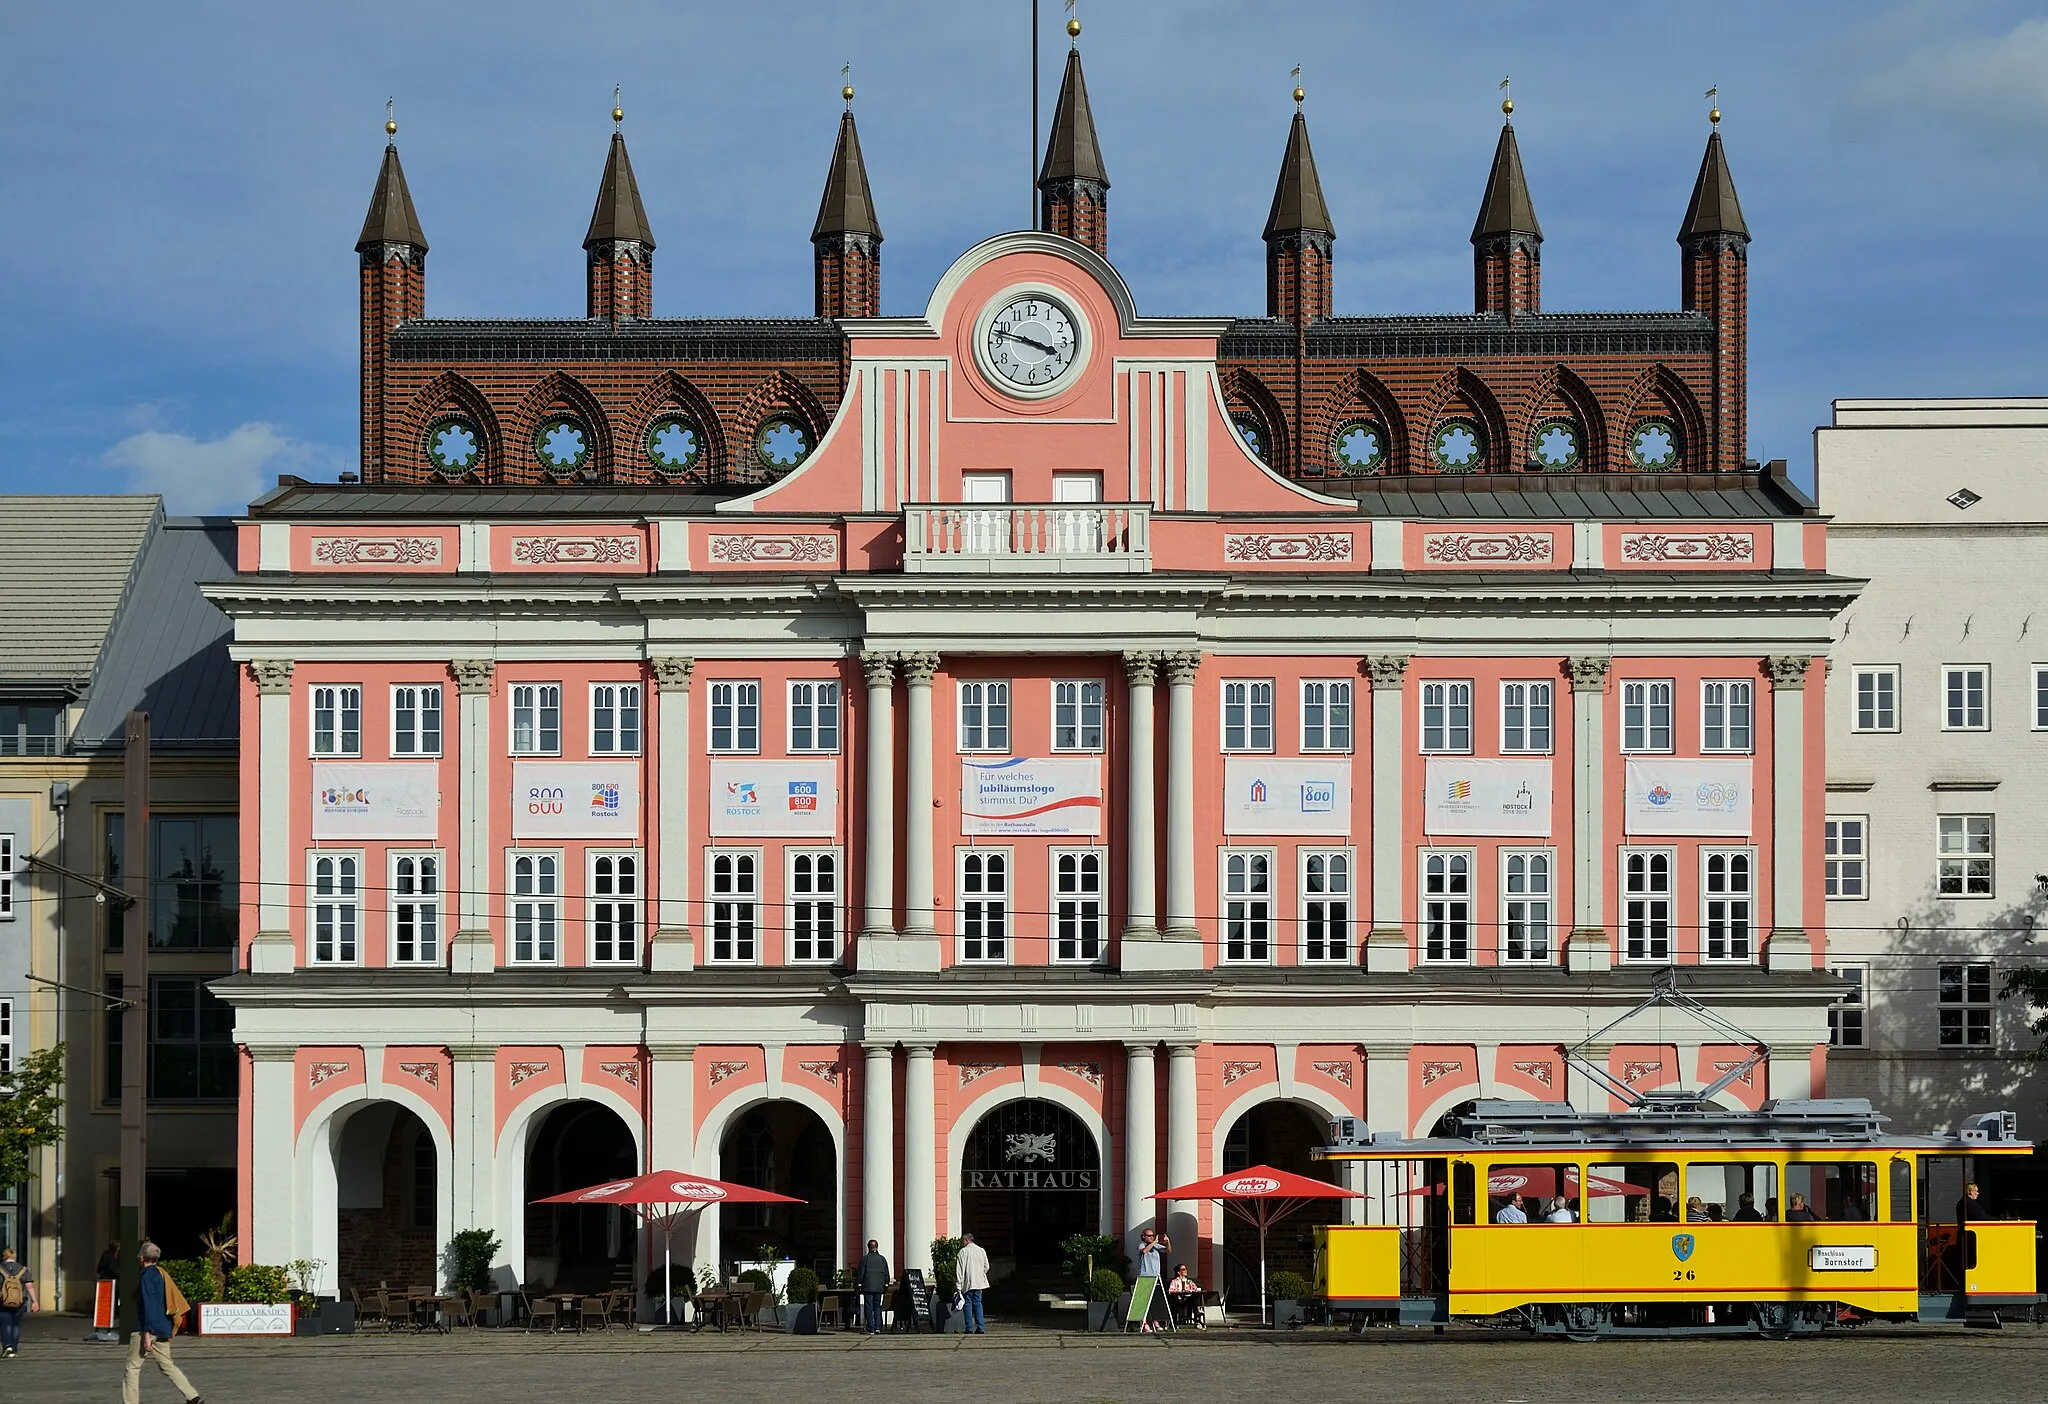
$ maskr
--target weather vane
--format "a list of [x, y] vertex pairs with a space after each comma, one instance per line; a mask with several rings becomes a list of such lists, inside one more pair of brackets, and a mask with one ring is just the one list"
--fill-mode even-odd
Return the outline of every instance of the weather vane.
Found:
[[1504, 115], [1511, 117], [1514, 110], [1514, 104], [1511, 93], [1511, 77], [1505, 75], [1497, 87], [1504, 94], [1501, 109]]
[[1305, 98], [1305, 90], [1301, 84], [1302, 66], [1297, 63], [1291, 70], [1291, 77], [1294, 83], [1293, 96], [1299, 112]]
[[1718, 105], [1718, 85], [1706, 89], [1704, 96], [1710, 103], [1710, 124], [1717, 127], [1722, 115]]
[[614, 106], [612, 113], [616, 131], [621, 130], [623, 118], [623, 110], [621, 102], [622, 88], [619, 84], [614, 87]]
[[842, 96], [849, 112], [856, 92], [850, 80], [851, 64], [849, 60], [842, 63], [841, 71], [842, 81]]
[[395, 120], [395, 97], [387, 97], [387, 117], [385, 125], [385, 129], [387, 136], [387, 144], [395, 144], [395, 134], [397, 130], [397, 124]]

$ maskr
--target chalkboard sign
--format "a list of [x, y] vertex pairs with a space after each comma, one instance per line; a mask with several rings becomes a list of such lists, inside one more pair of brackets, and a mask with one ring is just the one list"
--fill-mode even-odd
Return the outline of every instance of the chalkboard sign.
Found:
[[933, 1319], [933, 1289], [925, 1280], [922, 1269], [909, 1269], [905, 1272], [897, 1310], [896, 1329], [914, 1331], [928, 1329]]

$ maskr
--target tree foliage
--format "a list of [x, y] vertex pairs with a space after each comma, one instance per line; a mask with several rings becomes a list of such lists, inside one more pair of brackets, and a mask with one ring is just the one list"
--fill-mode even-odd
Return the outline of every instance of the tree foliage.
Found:
[[2002, 999], [2021, 999], [2025, 1001], [2029, 1030], [2039, 1042], [2028, 1054], [2030, 1060], [2048, 1062], [2048, 968], [2034, 967], [2013, 967], [2006, 972], [2001, 993]]
[[31, 1177], [35, 1151], [56, 1143], [61, 1133], [59, 1114], [64, 1102], [58, 1092], [64, 1073], [65, 1044], [58, 1044], [50, 1048], [28, 1053], [11, 1073], [0, 1074], [0, 1187], [15, 1185]]

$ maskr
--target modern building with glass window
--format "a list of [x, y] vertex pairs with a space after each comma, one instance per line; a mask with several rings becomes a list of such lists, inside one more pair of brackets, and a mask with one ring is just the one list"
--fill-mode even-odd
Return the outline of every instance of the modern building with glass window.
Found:
[[1829, 963], [1852, 987], [1833, 1020], [1837, 1090], [1868, 1096], [1910, 1125], [1951, 1125], [1972, 1106], [2014, 1107], [2027, 1138], [2048, 1137], [2048, 1075], [2027, 1057], [2041, 1042], [2027, 1027], [2032, 1010], [1999, 997], [2008, 971], [2048, 960], [2035, 935], [2048, 901], [2048, 819], [2039, 800], [2048, 772], [2048, 610], [2036, 611], [2048, 533], [2039, 473], [2048, 445], [2048, 399], [1837, 400], [1831, 424], [1817, 431], [1817, 472], [1836, 566], [1869, 582], [1838, 623], [1828, 715], [1827, 806], [1823, 832]]
[[[323, 1259], [330, 1281], [419, 1280], [455, 1230], [494, 1230], [508, 1271], [532, 1283], [608, 1282], [637, 1245], [617, 1211], [531, 1209], [538, 1196], [658, 1167], [769, 1185], [806, 1205], [709, 1214], [677, 1255], [720, 1266], [772, 1249], [829, 1269], [873, 1236], [898, 1265], [928, 1264], [932, 1239], [972, 1229], [1013, 1285], [1057, 1269], [1059, 1238], [1162, 1221], [1203, 1278], [1246, 1289], [1244, 1246], [1205, 1204], [1154, 1205], [1155, 1190], [1255, 1160], [1305, 1169], [1331, 1115], [1409, 1134], [1473, 1096], [1594, 1097], [1563, 1056], [1672, 976], [1769, 1050], [1720, 1096], [1743, 1105], [1823, 1090], [1828, 1027], [1820, 858], [1824, 654], [1855, 584], [1828, 571], [1826, 526], [1782, 469], [1743, 458], [1747, 231], [1716, 132], [1691, 188], [1674, 172], [1679, 311], [1592, 315], [1541, 310], [1538, 227], [1512, 126], [1503, 126], [1474, 230], [1474, 311], [1422, 318], [1332, 315], [1333, 226], [1297, 110], [1266, 227], [1266, 316], [1148, 316], [1107, 259], [1108, 176], [1073, 53], [1041, 174], [1042, 230], [999, 234], [962, 253], [915, 310], [880, 315], [881, 235], [848, 97], [814, 230], [815, 317], [738, 320], [653, 316], [651, 234], [621, 135], [613, 137], [589, 234], [586, 317], [460, 323], [425, 316], [425, 237], [391, 146], [361, 238], [364, 454], [359, 482], [281, 485], [241, 523], [238, 578], [213, 588], [245, 668], [244, 971], [222, 984], [244, 1052], [241, 1226], [255, 1260]], [[1750, 1055], [1725, 1034], [1670, 1014], [1595, 1040], [1588, 1053], [1632, 1089], [1702, 1088]]]

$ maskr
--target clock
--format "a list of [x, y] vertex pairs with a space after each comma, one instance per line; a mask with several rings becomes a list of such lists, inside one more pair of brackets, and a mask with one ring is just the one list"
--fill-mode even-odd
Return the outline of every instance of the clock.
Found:
[[1066, 305], [1048, 295], [1032, 291], [1009, 297], [984, 316], [979, 359], [998, 387], [1012, 394], [1042, 395], [1058, 388], [1080, 361], [1082, 329], [1077, 317]]

